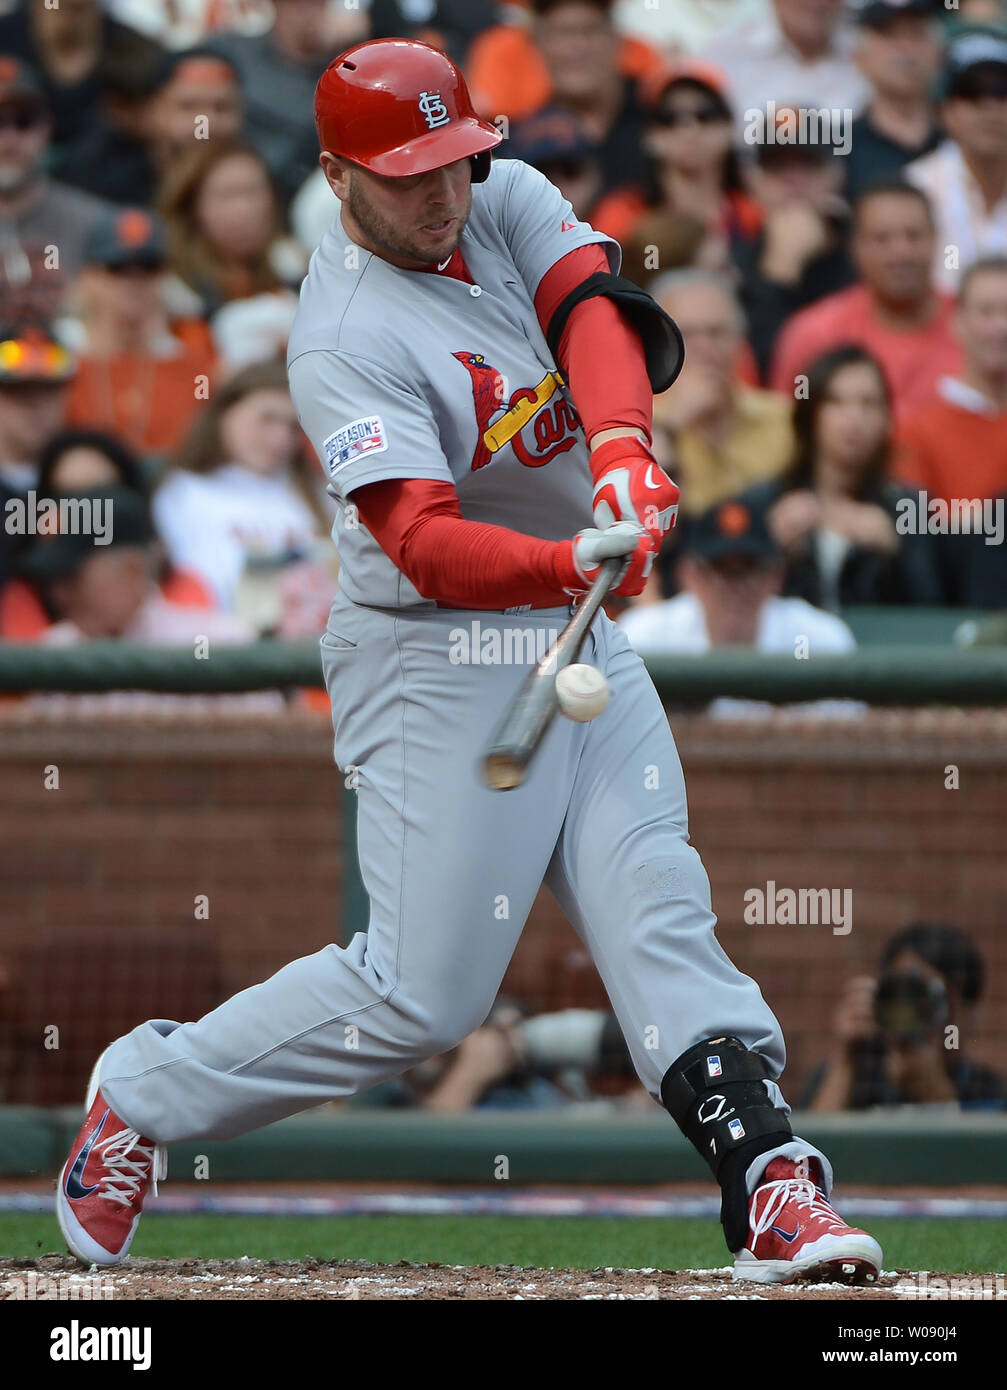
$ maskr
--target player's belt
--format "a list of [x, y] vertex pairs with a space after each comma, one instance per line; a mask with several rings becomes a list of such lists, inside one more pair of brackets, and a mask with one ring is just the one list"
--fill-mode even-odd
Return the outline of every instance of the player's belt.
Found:
[[456, 605], [436, 601], [436, 607], [440, 610], [497, 616], [520, 618], [531, 612], [547, 610], [566, 611], [572, 608], [572, 603], [558, 603], [554, 600], [501, 609], [472, 609], [460, 608]]

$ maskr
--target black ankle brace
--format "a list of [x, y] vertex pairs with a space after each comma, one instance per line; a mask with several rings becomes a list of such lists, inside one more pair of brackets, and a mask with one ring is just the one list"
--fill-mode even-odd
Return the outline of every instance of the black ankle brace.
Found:
[[718, 1037], [695, 1044], [671, 1064], [662, 1081], [661, 1096], [665, 1108], [710, 1166], [722, 1190], [721, 1219], [728, 1247], [732, 1253], [744, 1247], [748, 1232], [748, 1197], [745, 1176], [749, 1164], [760, 1154], [789, 1142], [793, 1137], [787, 1114], [775, 1107], [763, 1082], [771, 1078], [766, 1060], [750, 1050], [736, 1037]]

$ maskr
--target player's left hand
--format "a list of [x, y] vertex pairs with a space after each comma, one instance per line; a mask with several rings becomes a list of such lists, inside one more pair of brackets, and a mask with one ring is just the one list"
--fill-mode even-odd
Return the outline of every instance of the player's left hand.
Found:
[[650, 532], [658, 547], [676, 522], [680, 490], [659, 466], [647, 444], [637, 437], [623, 437], [607, 440], [591, 452], [591, 467], [594, 480], [593, 513], [595, 525], [602, 530], [619, 521], [631, 521]]

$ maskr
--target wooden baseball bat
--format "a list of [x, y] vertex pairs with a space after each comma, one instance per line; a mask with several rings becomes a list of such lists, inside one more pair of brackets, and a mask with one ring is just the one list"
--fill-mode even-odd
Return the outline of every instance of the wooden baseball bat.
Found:
[[529, 765], [558, 710], [555, 679], [561, 669], [576, 662], [590, 626], [626, 562], [626, 556], [605, 560], [596, 579], [560, 635], [525, 679], [494, 735], [483, 760], [484, 779], [491, 788], [502, 791], [517, 787], [523, 782]]

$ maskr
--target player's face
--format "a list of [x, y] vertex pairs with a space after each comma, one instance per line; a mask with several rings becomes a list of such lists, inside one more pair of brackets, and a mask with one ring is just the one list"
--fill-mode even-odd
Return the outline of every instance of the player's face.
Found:
[[456, 251], [471, 210], [471, 164], [467, 158], [428, 173], [398, 178], [386, 178], [357, 167], [348, 170], [347, 191], [343, 209], [344, 226], [357, 242], [393, 264], [406, 267], [442, 263]]

